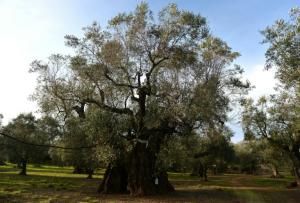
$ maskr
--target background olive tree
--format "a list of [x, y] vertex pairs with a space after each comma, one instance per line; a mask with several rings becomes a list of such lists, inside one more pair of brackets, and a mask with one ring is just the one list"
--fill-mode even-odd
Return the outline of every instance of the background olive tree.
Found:
[[28, 162], [35, 163], [41, 163], [49, 158], [48, 153], [48, 148], [42, 147], [34, 146], [34, 144], [45, 144], [49, 143], [48, 133], [44, 133], [39, 129], [40, 124], [38, 120], [30, 113], [28, 114], [21, 114], [14, 119], [5, 126], [3, 127], [2, 132], [9, 135], [17, 139], [4, 138], [5, 147], [7, 155], [8, 160], [13, 163], [16, 163], [21, 168], [20, 175], [27, 175], [27, 166]]
[[262, 33], [265, 38], [263, 42], [269, 45], [266, 55], [267, 60], [266, 67], [267, 69], [272, 68], [276, 68], [276, 77], [280, 83], [277, 88], [277, 94], [269, 97], [263, 97], [256, 103], [250, 100], [244, 102], [243, 123], [246, 136], [263, 138], [269, 141], [270, 144], [279, 149], [285, 152], [292, 162], [294, 167], [295, 174], [299, 184], [300, 176], [300, 138], [299, 101], [300, 63], [300, 12], [299, 7], [291, 10], [289, 19], [285, 20], [281, 19], [275, 22], [275, 24], [266, 28]]

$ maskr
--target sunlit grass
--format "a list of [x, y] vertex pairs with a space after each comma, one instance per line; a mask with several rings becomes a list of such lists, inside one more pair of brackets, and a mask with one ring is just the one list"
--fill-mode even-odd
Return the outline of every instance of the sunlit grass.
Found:
[[[28, 165], [27, 170], [28, 177], [29, 176], [38, 176], [42, 175], [43, 176], [56, 177], [75, 178], [85, 178], [88, 176], [85, 174], [75, 174], [72, 172], [74, 168], [70, 167], [64, 167], [54, 166], [44, 165], [37, 167], [33, 165]], [[0, 172], [6, 174], [17, 174], [19, 171], [14, 164], [12, 164], [8, 163], [8, 164], [4, 166], [0, 166]], [[98, 169], [94, 175], [94, 178], [102, 178], [104, 173], [103, 169], [99, 170]]]

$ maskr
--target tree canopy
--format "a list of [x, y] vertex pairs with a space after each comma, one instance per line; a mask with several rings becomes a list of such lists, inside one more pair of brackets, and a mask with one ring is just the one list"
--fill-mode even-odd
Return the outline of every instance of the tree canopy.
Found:
[[[84, 35], [81, 39], [72, 35], [66, 35], [66, 45], [74, 49], [76, 53], [72, 56], [52, 55], [47, 63], [37, 60], [33, 62], [31, 71], [38, 73], [38, 87], [34, 96], [45, 113], [59, 118], [62, 123], [66, 121], [73, 115], [77, 116], [84, 123], [86, 119], [94, 109], [98, 109], [99, 113], [109, 124], [105, 126], [100, 124], [103, 128], [100, 135], [129, 141], [113, 148], [122, 152], [125, 157], [118, 159], [125, 161], [116, 177], [129, 182], [117, 186], [126, 190], [125, 184], [132, 194], [148, 194], [168, 190], [172, 190], [164, 174], [155, 167], [161, 144], [169, 137], [175, 135], [187, 135], [194, 131], [205, 133], [209, 128], [222, 130], [227, 120], [227, 114], [230, 110], [230, 103], [239, 96], [247, 92], [250, 83], [241, 81], [242, 69], [238, 66], [228, 67], [240, 55], [235, 52], [223, 41], [210, 33], [205, 18], [198, 14], [178, 9], [175, 4], [171, 4], [160, 11], [156, 18], [146, 3], [140, 3], [133, 12], [120, 14], [110, 20], [108, 29], [103, 29], [96, 23], [84, 28]], [[104, 182], [108, 183], [114, 179], [110, 175], [119, 164], [116, 160], [108, 169]], [[160, 179], [157, 191], [154, 179], [156, 175]]]

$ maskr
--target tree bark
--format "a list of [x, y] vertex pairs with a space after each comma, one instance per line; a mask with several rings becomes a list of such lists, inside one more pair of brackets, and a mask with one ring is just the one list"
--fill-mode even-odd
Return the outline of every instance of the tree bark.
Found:
[[97, 192], [105, 194], [124, 193], [128, 193], [127, 188], [128, 176], [127, 171], [125, 167], [123, 162], [118, 162], [115, 165], [109, 164], [107, 168], [102, 181]]
[[131, 195], [140, 196], [146, 195], [161, 194], [170, 192], [174, 191], [173, 186], [169, 183], [168, 178], [166, 172], [160, 172], [156, 171], [155, 166], [156, 158], [154, 153], [146, 145], [141, 143], [137, 143], [132, 152], [130, 158], [129, 166], [128, 183], [128, 189]]
[[156, 158], [155, 154], [148, 148], [146, 144], [138, 142], [134, 147], [128, 158], [128, 162], [120, 161], [114, 167], [111, 163], [108, 167], [106, 171], [103, 179], [98, 191], [105, 194], [112, 193], [129, 193], [134, 196], [142, 196], [147, 195], [162, 194], [174, 191], [173, 187], [168, 180], [168, 176], [166, 172], [162, 171], [159, 172], [155, 170], [155, 166]]

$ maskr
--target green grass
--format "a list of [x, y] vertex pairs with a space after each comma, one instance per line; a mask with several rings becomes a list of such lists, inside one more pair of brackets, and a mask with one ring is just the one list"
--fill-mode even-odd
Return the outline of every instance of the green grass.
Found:
[[286, 185], [293, 180], [293, 177], [287, 176], [281, 179], [274, 179], [267, 176], [259, 176], [236, 174], [227, 174], [215, 176], [209, 176], [209, 181], [205, 182], [196, 177], [193, 177], [188, 174], [182, 173], [169, 173], [169, 178], [176, 189], [176, 192], [168, 195], [144, 197], [143, 198], [131, 197], [127, 195], [99, 195], [96, 191], [105, 170], [98, 170], [94, 179], [90, 180], [86, 179], [86, 175], [73, 174], [70, 167], [44, 166], [40, 167], [29, 165], [28, 170], [28, 176], [18, 176], [18, 171], [12, 163], [6, 166], [0, 166], [0, 203], [5, 202], [74, 202], [170, 202], [231, 202], [242, 203], [247, 202], [263, 203], [267, 202], [276, 203], [292, 203], [300, 202], [300, 189], [286, 189]]

